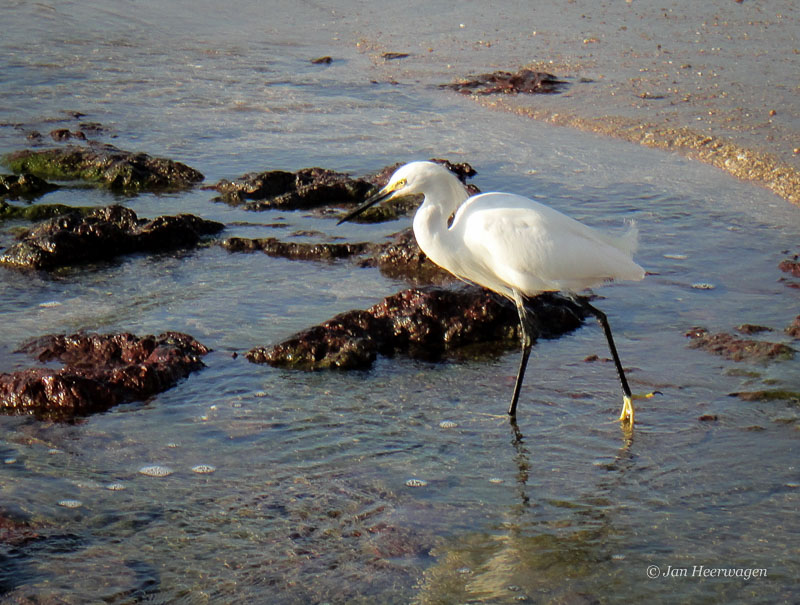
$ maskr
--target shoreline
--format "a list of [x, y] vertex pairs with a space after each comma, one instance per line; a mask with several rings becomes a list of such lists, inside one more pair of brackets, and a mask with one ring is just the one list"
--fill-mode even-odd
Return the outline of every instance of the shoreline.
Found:
[[780, 197], [796, 205], [800, 205], [800, 172], [772, 154], [741, 145], [729, 138], [714, 134], [707, 134], [684, 127], [675, 128], [663, 122], [640, 122], [635, 119], [618, 116], [582, 116], [566, 111], [556, 111], [511, 103], [505, 98], [488, 98], [471, 95], [483, 106], [500, 111], [507, 111], [558, 126], [567, 127], [640, 144], [648, 147], [677, 152], [691, 159], [712, 165], [741, 180], [752, 182], [768, 189]]
[[[566, 90], [557, 94], [469, 95], [483, 106], [678, 153], [721, 169], [738, 178], [759, 184], [794, 205], [800, 205], [800, 87], [793, 77], [800, 54], [796, 35], [800, 28], [800, 9], [785, 0], [766, 0], [760, 3], [713, 0], [698, 5], [669, 5], [651, 0], [599, 3], [588, 0], [569, 0], [565, 3], [524, 8], [499, 7], [488, 11], [475, 6], [462, 9], [455, 19], [439, 13], [429, 15], [432, 24], [418, 31], [398, 31], [399, 9], [385, 9], [361, 18], [373, 26], [374, 35], [354, 34], [357, 49], [372, 56], [373, 65], [391, 83], [407, 79], [438, 85], [497, 71], [514, 72], [524, 68], [547, 72], [569, 83]], [[409, 53], [402, 61], [381, 60], [381, 50]]]

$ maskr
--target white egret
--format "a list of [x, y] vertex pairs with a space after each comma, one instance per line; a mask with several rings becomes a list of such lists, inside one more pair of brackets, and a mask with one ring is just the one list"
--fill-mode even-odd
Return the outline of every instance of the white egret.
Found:
[[[545, 205], [519, 195], [493, 192], [470, 196], [458, 178], [443, 165], [422, 161], [405, 164], [395, 172], [385, 187], [339, 221], [345, 222], [377, 203], [400, 195], [423, 194], [424, 198], [413, 219], [413, 229], [420, 248], [433, 262], [465, 281], [477, 284], [501, 294], [515, 303], [520, 319], [522, 354], [508, 415], [514, 417], [535, 330], [535, 323], [525, 306], [525, 299], [543, 292], [560, 291], [575, 297], [576, 292], [612, 281], [644, 279], [645, 271], [631, 259], [637, 246], [638, 232], [633, 223], [624, 235], [616, 237], [597, 231]], [[599, 320], [605, 334], [623, 389], [623, 406], [619, 421], [634, 423], [633, 399], [613, 339], [606, 315], [582, 298], [579, 303]]]

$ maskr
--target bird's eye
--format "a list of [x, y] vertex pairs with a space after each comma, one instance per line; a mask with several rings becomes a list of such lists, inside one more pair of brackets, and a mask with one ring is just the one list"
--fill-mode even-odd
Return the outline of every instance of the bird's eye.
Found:
[[405, 187], [407, 181], [405, 180], [407, 179], [400, 179], [396, 184], [396, 188], [399, 189], [403, 187]]

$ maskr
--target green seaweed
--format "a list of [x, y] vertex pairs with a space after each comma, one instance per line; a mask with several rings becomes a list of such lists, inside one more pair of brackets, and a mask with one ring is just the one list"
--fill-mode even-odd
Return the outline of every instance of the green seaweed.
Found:
[[18, 151], [2, 156], [0, 162], [16, 173], [27, 173], [46, 179], [68, 181], [83, 181], [120, 191], [131, 193], [146, 191], [171, 191], [185, 189], [204, 179], [201, 173], [183, 164], [163, 158], [155, 158], [143, 153], [132, 153], [108, 146], [101, 148], [89, 148], [72, 146], [65, 148]]
[[72, 212], [77, 212], [84, 215], [95, 209], [91, 207], [75, 207], [62, 204], [40, 204], [24, 206], [13, 205], [0, 200], [0, 221], [11, 220], [27, 220], [32, 222], [36, 222], [55, 217]]
[[2, 158], [2, 163], [16, 174], [25, 172], [33, 174], [41, 178], [59, 180], [85, 180], [96, 182], [101, 180], [100, 170], [80, 166], [80, 154], [67, 154], [61, 149], [52, 149], [34, 152], [5, 154]]

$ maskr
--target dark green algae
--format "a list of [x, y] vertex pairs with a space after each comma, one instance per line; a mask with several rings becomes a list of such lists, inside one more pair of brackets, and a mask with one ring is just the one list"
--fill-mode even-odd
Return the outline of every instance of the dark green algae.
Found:
[[15, 173], [28, 173], [40, 178], [63, 181], [84, 181], [126, 193], [136, 193], [144, 191], [176, 191], [189, 188], [204, 179], [203, 174], [187, 165], [164, 158], [153, 157], [147, 154], [124, 151], [110, 145], [70, 146], [40, 150], [23, 150], [7, 154], [0, 158], [0, 162]]
[[22, 206], [8, 203], [4, 201], [0, 200], [0, 221], [11, 220], [24, 220], [33, 222], [37, 222], [70, 213], [77, 213], [85, 216], [97, 208], [91, 207], [77, 207], [60, 204], [39, 204]]

